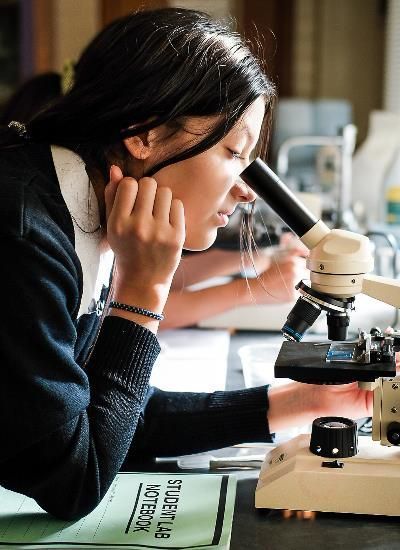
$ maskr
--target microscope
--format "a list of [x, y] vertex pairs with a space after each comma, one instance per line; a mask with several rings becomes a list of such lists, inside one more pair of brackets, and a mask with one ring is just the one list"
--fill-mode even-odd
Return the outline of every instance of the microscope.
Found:
[[[371, 274], [373, 262], [369, 239], [365, 236], [341, 229], [329, 229], [323, 221], [315, 218], [270, 168], [258, 157], [242, 172], [241, 177], [276, 213], [293, 231], [310, 251], [307, 261], [310, 277], [309, 281], [301, 280], [297, 286], [300, 296], [281, 330], [287, 340], [283, 343], [275, 365], [275, 376], [313, 384], [344, 384], [357, 381], [361, 388], [373, 391], [373, 421], [372, 440], [368, 437], [357, 438], [357, 424], [354, 420], [338, 416], [314, 419], [311, 434], [302, 434], [278, 446], [267, 454], [260, 474], [255, 497], [256, 508], [271, 508], [396, 516], [400, 515], [400, 376], [396, 377], [395, 352], [400, 350], [400, 332], [390, 330], [383, 332], [377, 328], [360, 332], [357, 341], [346, 341], [350, 313], [355, 307], [355, 296], [361, 293], [399, 308], [400, 304], [400, 281]], [[326, 312], [328, 342], [301, 342], [304, 332], [311, 327], [322, 311]]]

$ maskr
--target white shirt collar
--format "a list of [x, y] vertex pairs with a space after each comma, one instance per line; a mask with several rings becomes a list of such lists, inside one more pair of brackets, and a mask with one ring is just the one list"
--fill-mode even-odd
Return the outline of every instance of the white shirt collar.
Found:
[[51, 152], [61, 192], [73, 222], [75, 237], [75, 249], [82, 266], [83, 278], [83, 292], [78, 316], [87, 313], [92, 313], [99, 300], [103, 286], [108, 286], [113, 259], [112, 250], [102, 254], [101, 247], [102, 232], [100, 225], [100, 217], [98, 203], [93, 187], [86, 172], [85, 165], [82, 159], [71, 150], [57, 146], [51, 146]]

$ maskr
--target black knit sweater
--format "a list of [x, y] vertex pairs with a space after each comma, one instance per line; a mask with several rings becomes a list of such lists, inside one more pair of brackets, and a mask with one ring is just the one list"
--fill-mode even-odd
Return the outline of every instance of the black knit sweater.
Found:
[[[217, 448], [245, 441], [266, 441], [270, 439], [266, 417], [268, 402], [266, 388], [208, 394], [164, 392], [148, 385], [151, 370], [160, 349], [156, 337], [144, 327], [116, 316], [106, 317], [98, 334], [99, 320], [96, 313], [77, 316], [83, 291], [82, 267], [76, 252], [73, 223], [61, 193], [49, 146], [28, 145], [0, 154], [0, 231], [2, 307], [0, 338], [0, 485], [32, 497], [49, 513], [65, 519], [78, 518], [88, 513], [100, 502], [124, 461], [132, 463], [140, 457], [184, 454]], [[94, 342], [93, 352], [88, 359], [89, 351]]]

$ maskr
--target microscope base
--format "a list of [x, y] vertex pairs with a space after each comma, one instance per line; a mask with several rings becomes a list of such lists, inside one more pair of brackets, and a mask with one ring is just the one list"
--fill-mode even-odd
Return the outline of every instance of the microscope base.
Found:
[[323, 462], [334, 462], [331, 458], [318, 457], [309, 451], [310, 434], [303, 434], [276, 447], [267, 454], [260, 473], [255, 495], [255, 508], [265, 508], [316, 511], [394, 516], [400, 516], [400, 447], [384, 447], [366, 437], [359, 438], [359, 453], [353, 457], [336, 459], [344, 464], [342, 468], [322, 467]]

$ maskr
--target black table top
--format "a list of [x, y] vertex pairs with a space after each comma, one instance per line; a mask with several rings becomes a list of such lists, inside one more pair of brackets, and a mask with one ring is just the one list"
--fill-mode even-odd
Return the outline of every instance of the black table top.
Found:
[[339, 549], [348, 550], [398, 550], [400, 546], [400, 518], [392, 517], [326, 513], [316, 512], [312, 513], [292, 512], [277, 510], [255, 510], [253, 503], [258, 474], [254, 471], [253, 475], [246, 474], [243, 478], [241, 472], [238, 480], [236, 501], [232, 531], [231, 550], [315, 550], [335, 550]]
[[[231, 543], [231, 550], [303, 550], [335, 550], [339, 548], [345, 550], [400, 550], [400, 517], [393, 517], [347, 514], [340, 514], [316, 512], [312, 513], [293, 512], [278, 510], [257, 510], [254, 506], [254, 495], [259, 472], [247, 470], [238, 473], [237, 493]], [[240, 346], [253, 343], [284, 341], [280, 333], [252, 332], [236, 332], [231, 338], [227, 385], [227, 389], [235, 389], [243, 387], [243, 380], [240, 361], [237, 351]]]

